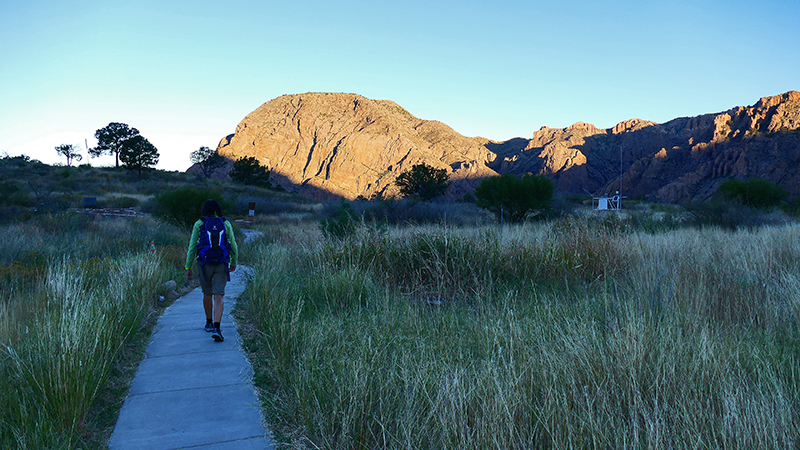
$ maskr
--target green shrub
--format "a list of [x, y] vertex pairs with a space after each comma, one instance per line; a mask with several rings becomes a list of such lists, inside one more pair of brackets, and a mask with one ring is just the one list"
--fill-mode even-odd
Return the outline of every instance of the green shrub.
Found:
[[357, 227], [357, 216], [353, 208], [349, 203], [342, 201], [340, 205], [334, 208], [329, 217], [323, 219], [320, 223], [320, 229], [325, 237], [342, 239], [354, 234]]
[[773, 183], [769, 180], [757, 178], [751, 178], [745, 181], [737, 179], [729, 179], [724, 181], [719, 187], [717, 192], [725, 199], [739, 203], [743, 205], [759, 209], [770, 210], [780, 204], [788, 195], [787, 191], [781, 186]]
[[190, 188], [186, 187], [164, 192], [155, 196], [153, 200], [154, 205], [152, 215], [158, 219], [167, 222], [185, 229], [191, 229], [194, 223], [199, 219], [203, 203], [208, 199], [215, 199], [221, 203], [224, 212], [228, 211], [231, 207], [225, 196], [220, 190], [207, 188]]
[[12, 182], [0, 182], [0, 195], [6, 197], [18, 191], [19, 191], [19, 187]]
[[257, 158], [253, 157], [242, 157], [234, 162], [230, 175], [233, 181], [247, 185], [271, 188], [271, 184], [269, 180], [271, 172], [267, 167], [261, 165]]
[[800, 197], [796, 198], [791, 202], [786, 205], [784, 209], [786, 213], [791, 215], [795, 217], [800, 217]]
[[0, 182], [0, 205], [11, 204], [11, 196], [15, 194], [19, 191], [19, 187], [11, 182]]
[[478, 206], [492, 212], [499, 220], [504, 219], [513, 222], [522, 222], [531, 214], [549, 209], [555, 188], [551, 180], [543, 176], [526, 176], [519, 178], [511, 174], [505, 174], [501, 176], [488, 178], [482, 181], [475, 191]]
[[16, 206], [25, 207], [31, 207], [36, 205], [36, 201], [27, 191], [20, 190], [13, 193], [9, 198], [9, 204]]
[[411, 170], [401, 173], [397, 178], [395, 183], [400, 189], [401, 194], [406, 197], [413, 197], [425, 201], [431, 200], [439, 196], [443, 195], [449, 186], [449, 176], [445, 169], [437, 169], [429, 165], [423, 163], [412, 166]]

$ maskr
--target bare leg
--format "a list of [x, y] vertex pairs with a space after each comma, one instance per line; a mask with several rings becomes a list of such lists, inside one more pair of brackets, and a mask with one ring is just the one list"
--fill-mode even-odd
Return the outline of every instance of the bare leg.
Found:
[[220, 324], [223, 313], [224, 307], [223, 295], [214, 295], [213, 298], [214, 302], [214, 306], [213, 310], [214, 316], [213, 321]]
[[223, 295], [213, 295], [214, 308], [213, 309], [214, 319], [213, 324], [214, 330], [211, 336], [215, 341], [220, 342], [224, 340], [221, 332], [220, 325], [221, 319], [223, 314], [224, 306], [223, 299]]
[[212, 296], [211, 294], [203, 294], [203, 304], [207, 321], [211, 321], [212, 319], [212, 313], [213, 309]]

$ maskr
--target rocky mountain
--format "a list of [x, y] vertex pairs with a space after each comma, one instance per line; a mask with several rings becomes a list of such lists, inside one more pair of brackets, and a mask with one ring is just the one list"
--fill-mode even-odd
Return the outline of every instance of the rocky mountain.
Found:
[[369, 198], [379, 194], [389, 196], [398, 193], [394, 181], [399, 174], [422, 162], [447, 170], [453, 183], [448, 193], [449, 198], [458, 198], [471, 191], [479, 179], [497, 174], [485, 164], [494, 157], [486, 147], [487, 139], [464, 137], [440, 122], [417, 119], [394, 102], [373, 100], [351, 94], [310, 93], [283, 96], [267, 102], [244, 118], [234, 133], [221, 141], [218, 148], [220, 154], [232, 160], [245, 156], [253, 156], [272, 170], [272, 178], [288, 190], [297, 190], [303, 194], [319, 198], [333, 195], [351, 199], [361, 196]]
[[721, 113], [674, 119], [662, 124], [634, 118], [604, 130], [582, 121], [563, 129], [541, 128], [529, 139], [517, 138], [502, 142], [462, 136], [441, 122], [418, 119], [392, 101], [368, 99], [354, 94], [313, 93], [281, 96], [264, 104], [242, 120], [234, 133], [221, 140], [218, 151], [231, 160], [250, 155], [272, 169], [274, 179], [288, 190], [319, 198], [335, 196], [348, 198], [396, 195], [395, 177], [420, 162], [448, 170], [453, 183], [446, 196], [454, 200], [470, 192], [483, 178], [505, 173], [520, 175], [529, 173], [550, 176], [560, 192], [600, 194], [620, 190], [627, 197], [642, 196], [666, 202], [708, 197], [726, 177], [765, 177], [786, 187], [794, 197], [800, 194], [800, 93], [792, 91], [782, 95], [762, 98], [753, 106], [733, 108]]
[[622, 173], [622, 193], [627, 197], [644, 196], [658, 201], [671, 202], [692, 198], [706, 198], [715, 192], [719, 184], [726, 178], [763, 177], [786, 187], [794, 197], [800, 192], [800, 92], [792, 91], [782, 95], [761, 98], [754, 106], [737, 107], [722, 113], [675, 119], [662, 124], [636, 119], [623, 122], [609, 129], [602, 129], [580, 122], [563, 129], [542, 128], [534, 134], [532, 139], [513, 146], [500, 146], [497, 152], [499, 157], [491, 167], [501, 173], [535, 173], [550, 176], [562, 192], [579, 193], [584, 190], [595, 193], [612, 193], [620, 190], [620, 173]]

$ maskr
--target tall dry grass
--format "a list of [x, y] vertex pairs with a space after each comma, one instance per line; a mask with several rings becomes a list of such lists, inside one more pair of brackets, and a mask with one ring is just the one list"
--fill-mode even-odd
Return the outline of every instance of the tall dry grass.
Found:
[[283, 443], [292, 448], [788, 448], [797, 446], [800, 399], [800, 343], [798, 339], [800, 227], [788, 226], [736, 232], [688, 229], [653, 235], [593, 224], [586, 218], [504, 230], [433, 227], [364, 231], [345, 241], [308, 240], [265, 244], [257, 251], [253, 284], [236, 311], [256, 327], [249, 341], [267, 415]]
[[[60, 229], [47, 229], [50, 218], [38, 223], [8, 225], [0, 231], [9, 247], [18, 257], [0, 266], [0, 288], [3, 298], [0, 303], [0, 445], [6, 448], [33, 449], [71, 449], [90, 438], [93, 445], [102, 447], [103, 438], [86, 437], [94, 428], [87, 421], [126, 347], [147, 316], [154, 312], [154, 298], [165, 281], [174, 277], [179, 255], [163, 245], [157, 253], [150, 253], [148, 241], [171, 242], [178, 236], [148, 221], [132, 222], [113, 220], [88, 223], [84, 219], [66, 218], [74, 222], [68, 226], [59, 220]], [[138, 252], [131, 251], [126, 237], [138, 236]]]

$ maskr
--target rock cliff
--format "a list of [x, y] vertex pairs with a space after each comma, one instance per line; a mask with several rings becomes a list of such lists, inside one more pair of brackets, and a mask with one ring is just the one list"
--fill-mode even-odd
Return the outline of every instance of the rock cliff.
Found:
[[378, 195], [391, 196], [396, 194], [395, 177], [421, 162], [447, 170], [453, 183], [447, 194], [449, 198], [458, 198], [471, 191], [479, 178], [497, 174], [486, 165], [494, 156], [485, 146], [487, 139], [463, 137], [441, 122], [422, 120], [413, 116], [394, 102], [373, 100], [353, 94], [309, 93], [282, 96], [264, 104], [241, 121], [234, 134], [223, 139], [218, 148], [220, 154], [233, 160], [245, 156], [254, 156], [272, 171], [272, 178], [288, 190], [297, 190], [303, 194], [319, 198], [333, 195], [351, 199], [361, 196], [368, 198]]
[[641, 196], [664, 202], [674, 202], [686, 199], [709, 197], [724, 179], [734, 177], [740, 178], [757, 177], [767, 178], [786, 187], [794, 197], [800, 194], [800, 93], [792, 91], [785, 94], [762, 98], [754, 106], [734, 108], [726, 112], [674, 119], [662, 124], [636, 119], [625, 121], [609, 129], [599, 129], [593, 125], [580, 122], [563, 129], [542, 128], [524, 145], [497, 146], [498, 157], [492, 166], [497, 172], [514, 174], [535, 173], [551, 177], [560, 191], [572, 193], [591, 192], [596, 194], [621, 192], [628, 197]]
[[[623, 187], [630, 196], [640, 195], [667, 202], [693, 198], [708, 198], [724, 179], [757, 177], [766, 178], [787, 188], [793, 197], [800, 194], [800, 92], [792, 91], [782, 95], [761, 98], [754, 106], [737, 107], [725, 112], [675, 120], [653, 127], [667, 139], [660, 148], [647, 139], [636, 136], [638, 145], [647, 151], [624, 161], [626, 171], [622, 178]], [[612, 181], [607, 188], [619, 183]]]
[[392, 101], [368, 99], [354, 94], [312, 93], [282, 96], [264, 104], [242, 120], [233, 134], [222, 139], [217, 150], [231, 160], [244, 156], [254, 156], [273, 171], [273, 179], [289, 190], [319, 198], [335, 196], [348, 198], [396, 195], [395, 177], [421, 162], [447, 170], [453, 183], [446, 196], [454, 200], [470, 192], [483, 178], [503, 173], [544, 175], [551, 178], [560, 192], [601, 194], [621, 190], [626, 197], [642, 196], [665, 202], [708, 197], [726, 177], [765, 177], [786, 187], [794, 197], [800, 194], [800, 93], [793, 91], [761, 99], [754, 105], [693, 117], [678, 118], [662, 124], [639, 119], [626, 120], [606, 130], [581, 122], [562, 129], [542, 127], [528, 139], [517, 138], [502, 142], [462, 136], [441, 122], [418, 119]]

